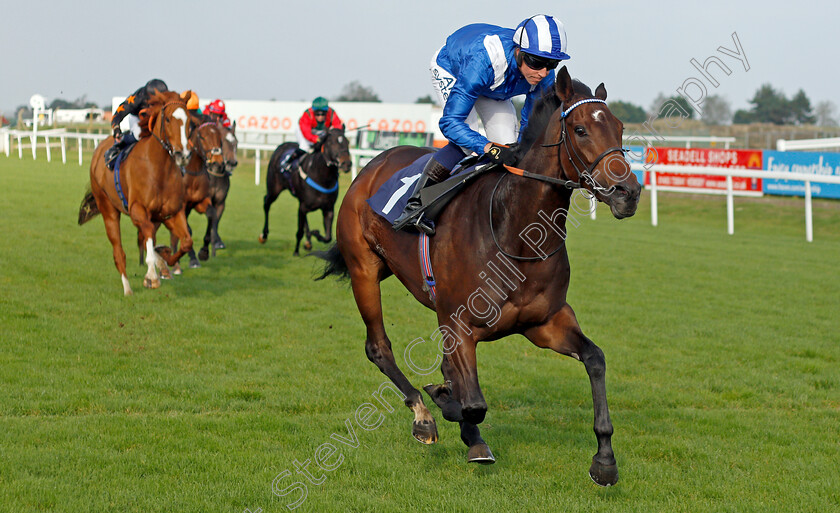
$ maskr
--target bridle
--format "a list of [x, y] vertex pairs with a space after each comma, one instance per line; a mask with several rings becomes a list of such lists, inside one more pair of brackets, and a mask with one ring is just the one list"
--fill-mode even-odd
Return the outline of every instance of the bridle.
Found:
[[154, 131], [153, 126], [151, 130], [152, 134], [155, 138], [173, 159], [175, 156], [173, 146], [169, 143], [168, 136], [164, 129], [166, 121], [165, 109], [173, 104], [184, 108], [186, 113], [185, 105], [180, 101], [172, 101], [163, 105], [158, 115], [160, 118], [160, 128], [161, 136], [158, 136]]
[[210, 167], [212, 157], [221, 155], [222, 151], [221, 147], [215, 147], [207, 151], [205, 147], [204, 139], [201, 133], [201, 129], [207, 126], [216, 126], [215, 122], [205, 122], [197, 127], [194, 132], [197, 142], [196, 146], [200, 154], [204, 156], [204, 165], [199, 173], [193, 173], [186, 171], [189, 175], [197, 176], [206, 170], [209, 174], [209, 165]]
[[[580, 100], [561, 112], [561, 131], [560, 140], [555, 143], [542, 145], [542, 147], [558, 147], [558, 160], [562, 162], [562, 149], [565, 144], [567, 158], [577, 174], [580, 180], [588, 184], [593, 192], [599, 192], [609, 194], [613, 189], [600, 186], [592, 176], [592, 172], [602, 159], [611, 153], [618, 151], [623, 155], [628, 151], [619, 146], [615, 147], [610, 147], [603, 152], [587, 166], [575, 148], [570, 142], [567, 129], [566, 119], [573, 110], [580, 105], [588, 103], [601, 103], [607, 105], [606, 101], [595, 98], [589, 98]], [[577, 186], [569, 188], [582, 188], [580, 182], [571, 182]], [[581, 163], [582, 171], [578, 166], [575, 159]], [[562, 102], [560, 108], [563, 109]]]
[[320, 150], [324, 157], [325, 162], [328, 167], [334, 167], [338, 168], [340, 163], [339, 159], [347, 154], [348, 158], [350, 155], [349, 149], [339, 151], [337, 155], [328, 155], [327, 151], [325, 151], [326, 143], [327, 139], [332, 135], [328, 129], [321, 144], [321, 148]]
[[[591, 164], [587, 165], [570, 141], [567, 130], [566, 119], [573, 110], [580, 105], [588, 103], [602, 103], [606, 105], [606, 101], [595, 98], [587, 98], [573, 104], [561, 112], [561, 133], [559, 142], [548, 144], [543, 144], [542, 147], [558, 147], [558, 161], [563, 162], [562, 150], [565, 145], [567, 158], [576, 172], [579, 180], [584, 182], [590, 186], [593, 192], [609, 193], [613, 187], [606, 188], [599, 185], [591, 175], [596, 166], [609, 154], [618, 151], [623, 155], [628, 151], [621, 147], [610, 147], [600, 154]], [[499, 244], [493, 224], [493, 205], [496, 193], [503, 179], [508, 175], [502, 174], [494, 187], [490, 196], [489, 209], [489, 218], [490, 230], [493, 241], [499, 251], [504, 255], [515, 260], [526, 261], [546, 260], [565, 246], [565, 236], [557, 247], [545, 256], [525, 257], [508, 253]], [[580, 182], [550, 177], [520, 169], [504, 166], [505, 170], [512, 174], [572, 189], [583, 188]], [[575, 159], [579, 161], [583, 170], [576, 164]], [[563, 103], [559, 108], [563, 109]]]

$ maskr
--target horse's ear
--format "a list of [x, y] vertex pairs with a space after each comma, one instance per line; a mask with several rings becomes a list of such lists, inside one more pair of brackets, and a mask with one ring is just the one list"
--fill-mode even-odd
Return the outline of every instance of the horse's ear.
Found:
[[605, 101], [607, 98], [607, 92], [603, 82], [596, 88], [594, 95], [595, 93], [595, 97], [601, 100]]
[[342, 122], [341, 129], [343, 131], [347, 130], [346, 129], [346, 125], [343, 123]]
[[572, 97], [574, 93], [573, 85], [571, 77], [565, 65], [556, 73], [555, 86], [555, 92], [559, 99], [564, 103], [568, 102]]
[[233, 121], [231, 128], [231, 132], [235, 134], [236, 128], [236, 121]]

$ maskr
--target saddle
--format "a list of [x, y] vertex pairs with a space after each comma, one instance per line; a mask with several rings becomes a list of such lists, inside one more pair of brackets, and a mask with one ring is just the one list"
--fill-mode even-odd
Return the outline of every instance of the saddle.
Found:
[[[412, 218], [422, 215], [433, 221], [437, 219], [450, 201], [479, 176], [496, 167], [494, 163], [482, 160], [477, 156], [471, 156], [462, 160], [454, 169], [450, 178], [438, 184], [426, 187], [421, 192], [420, 198], [422, 207], [413, 213]], [[393, 223], [402, 212], [415, 183], [426, 163], [432, 154], [426, 154], [407, 167], [397, 172], [387, 181], [378, 190], [367, 202], [376, 213]]]
[[106, 165], [111, 172], [115, 171], [115, 169], [118, 171], [120, 164], [125, 161], [125, 160], [129, 154], [133, 149], [138, 142], [134, 142], [115, 154], [108, 160], [106, 161]]

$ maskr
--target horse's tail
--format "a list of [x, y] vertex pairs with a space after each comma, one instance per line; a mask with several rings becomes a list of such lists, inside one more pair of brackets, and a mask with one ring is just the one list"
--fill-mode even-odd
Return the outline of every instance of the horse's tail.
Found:
[[100, 213], [94, 197], [90, 189], [88, 189], [82, 201], [78, 216], [78, 224], [82, 225]]
[[317, 281], [321, 280], [331, 275], [335, 275], [338, 280], [349, 279], [349, 272], [347, 264], [339, 250], [337, 242], [331, 245], [329, 249], [325, 251], [315, 251], [310, 254], [326, 261], [322, 274], [314, 279]]

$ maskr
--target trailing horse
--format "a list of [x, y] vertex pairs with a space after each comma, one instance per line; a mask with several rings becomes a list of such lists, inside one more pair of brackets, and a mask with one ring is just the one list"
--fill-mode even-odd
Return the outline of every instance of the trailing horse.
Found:
[[[183, 169], [183, 176], [185, 191], [185, 214], [188, 220], [190, 214], [193, 209], [199, 213], [207, 216], [208, 227], [216, 216], [211, 197], [210, 175], [221, 175], [225, 165], [222, 147], [222, 137], [218, 125], [214, 122], [204, 122], [195, 128], [190, 139], [190, 144], [194, 151], [188, 164]], [[189, 255], [191, 268], [201, 267], [194, 251], [191, 248]], [[178, 239], [171, 234], [170, 245], [172, 251], [177, 251]], [[173, 274], [181, 274], [180, 267], [177, 263], [173, 270]]]
[[[218, 227], [226, 206], [226, 200], [230, 187], [230, 177], [238, 163], [237, 158], [237, 151], [238, 141], [235, 135], [236, 123], [234, 122], [230, 128], [224, 126], [221, 122], [217, 122], [216, 126], [222, 138], [222, 155], [225, 166], [221, 169], [208, 169], [209, 187], [209, 197], [212, 205], [207, 211], [208, 225], [203, 240], [203, 244], [198, 254], [198, 259], [207, 261], [211, 253], [215, 257], [216, 249], [225, 249], [225, 245], [218, 233]], [[195, 253], [191, 250], [190, 255], [191, 262], [195, 257]]]
[[[265, 243], [268, 237], [268, 223], [270, 207], [282, 191], [287, 189], [299, 200], [298, 225], [294, 255], [299, 255], [299, 249], [302, 238], [306, 237], [304, 249], [311, 250], [311, 237], [314, 236], [318, 241], [327, 243], [332, 240], [332, 225], [334, 206], [338, 196], [338, 184], [339, 170], [346, 173], [350, 171], [352, 165], [349, 149], [349, 143], [342, 129], [333, 128], [328, 131], [315, 152], [303, 156], [297, 166], [287, 176], [280, 168], [280, 163], [283, 157], [297, 148], [299, 144], [292, 142], [281, 144], [274, 152], [268, 164], [266, 180], [267, 192], [264, 198], [265, 223], [259, 239], [260, 243]], [[310, 231], [306, 215], [313, 210], [322, 210], [325, 232], [323, 237], [318, 230]]]
[[565, 66], [557, 74], [554, 91], [537, 102], [516, 154], [522, 169], [497, 167], [484, 173], [455, 197], [441, 214], [426, 266], [435, 270], [432, 282], [418, 252], [418, 234], [394, 231], [389, 222], [374, 212], [366, 201], [396, 172], [406, 167], [429, 150], [407, 147], [388, 150], [371, 161], [352, 183], [338, 212], [336, 246], [319, 255], [328, 261], [323, 275], [349, 276], [357, 305], [367, 329], [365, 348], [368, 358], [399, 388], [414, 416], [412, 435], [424, 444], [437, 442], [437, 427], [419, 392], [398, 367], [383, 322], [380, 281], [394, 274], [420, 303], [437, 312], [438, 328], [431, 339], [444, 349], [432, 367], [410, 362], [410, 346], [405, 352], [413, 371], [429, 373], [440, 363], [444, 384], [424, 386], [447, 420], [459, 423], [469, 462], [490, 463], [496, 461], [478, 428], [488, 409], [479, 385], [476, 363], [476, 343], [519, 333], [536, 345], [582, 361], [589, 376], [595, 414], [594, 425], [598, 448], [588, 473], [597, 484], [607, 486], [617, 482], [618, 472], [611, 444], [612, 427], [606, 398], [604, 354], [582, 331], [566, 298], [571, 272], [565, 244], [566, 228], [573, 188], [582, 188], [607, 205], [616, 219], [634, 215], [642, 189], [622, 155], [621, 140], [623, 125], [606, 107], [606, 90], [601, 83], [593, 94], [583, 83], [572, 81]]
[[[161, 284], [155, 267], [166, 269], [164, 264], [173, 265], [192, 247], [192, 240], [188, 231], [184, 209], [184, 189], [180, 168], [188, 162], [190, 155], [187, 141], [190, 133], [190, 121], [185, 102], [175, 92], [159, 92], [150, 99], [150, 116], [148, 124], [152, 137], [146, 137], [137, 142], [129, 156], [112, 171], [107, 168], [103, 155], [115, 141], [110, 137], [99, 144], [94, 153], [90, 171], [90, 190], [83, 200], [79, 213], [79, 225], [83, 224], [98, 213], [102, 214], [107, 235], [112, 245], [115, 264], [121, 277], [125, 296], [132, 292], [126, 273], [126, 260], [120, 237], [120, 214], [128, 214], [145, 242], [147, 271], [144, 280], [144, 287], [158, 288]], [[168, 248], [159, 248], [160, 253], [156, 252], [154, 244], [155, 223], [162, 222], [181, 242], [181, 249], [173, 255]]]

